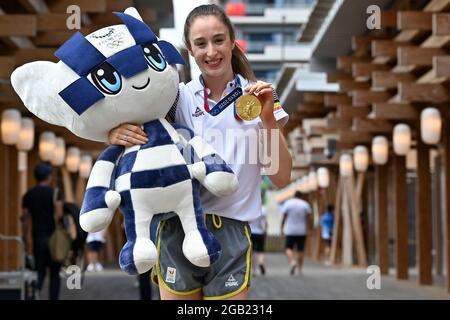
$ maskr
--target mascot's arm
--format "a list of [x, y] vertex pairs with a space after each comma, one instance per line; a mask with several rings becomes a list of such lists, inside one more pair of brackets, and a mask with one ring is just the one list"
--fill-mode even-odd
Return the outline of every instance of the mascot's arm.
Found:
[[191, 171], [196, 179], [210, 192], [217, 196], [226, 196], [231, 194], [237, 190], [239, 185], [237, 177], [226, 163], [216, 152], [213, 147], [206, 142], [199, 136], [196, 136], [187, 142], [192, 146], [197, 157], [196, 158], [201, 160], [193, 164]]
[[87, 232], [95, 232], [106, 228], [110, 223], [121, 201], [121, 197], [119, 193], [111, 189], [114, 169], [119, 158], [123, 151], [123, 146], [112, 145], [105, 150], [99, 157], [93, 167], [87, 184], [87, 188], [84, 197], [80, 215], [80, 224], [83, 230]]

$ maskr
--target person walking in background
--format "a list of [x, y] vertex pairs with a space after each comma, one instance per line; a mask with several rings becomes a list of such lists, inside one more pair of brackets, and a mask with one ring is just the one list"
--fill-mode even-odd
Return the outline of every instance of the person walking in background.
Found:
[[332, 235], [334, 223], [334, 219], [333, 212], [334, 207], [332, 205], [328, 205], [327, 207], [327, 211], [324, 212], [320, 219], [321, 232], [321, 236], [322, 238], [325, 242], [325, 258], [327, 264], [328, 262], [330, 252], [332, 240]]
[[42, 289], [48, 268], [50, 269], [49, 299], [56, 300], [59, 298], [60, 284], [60, 277], [59, 275], [61, 264], [52, 260], [49, 247], [49, 240], [55, 229], [55, 220], [59, 220], [63, 218], [63, 193], [52, 187], [52, 166], [46, 163], [40, 163], [35, 167], [34, 174], [37, 184], [24, 195], [22, 204], [23, 214], [21, 218], [25, 248], [29, 242], [29, 235], [30, 221], [31, 219], [33, 253], [35, 261], [35, 266], [38, 276], [37, 288], [39, 292]]
[[290, 274], [294, 276], [296, 269], [300, 274], [302, 271], [304, 252], [304, 247], [307, 236], [308, 229], [310, 229], [312, 222], [311, 215], [312, 211], [310, 205], [306, 201], [302, 199], [302, 194], [300, 191], [296, 191], [294, 198], [286, 201], [282, 207], [282, 214], [283, 214], [281, 226], [281, 233], [287, 236], [285, 244], [286, 253], [290, 267]]
[[267, 229], [267, 209], [263, 206], [261, 209], [261, 215], [256, 219], [250, 222], [251, 236], [252, 245], [253, 249], [252, 260], [252, 273], [255, 273], [256, 263], [258, 264], [261, 275], [265, 275], [265, 253], [264, 255], [265, 247], [264, 249]]
[[88, 251], [87, 257], [88, 259], [88, 265], [86, 270], [90, 272], [97, 271], [103, 271], [103, 266], [99, 260], [99, 255], [106, 241], [105, 238], [106, 233], [106, 229], [93, 233], [89, 233], [86, 240]]

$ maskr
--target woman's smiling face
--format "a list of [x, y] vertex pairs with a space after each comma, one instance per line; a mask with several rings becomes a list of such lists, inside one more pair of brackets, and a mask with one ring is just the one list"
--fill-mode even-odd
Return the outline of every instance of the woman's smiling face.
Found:
[[189, 35], [190, 53], [194, 58], [203, 75], [207, 77], [223, 77], [226, 79], [233, 76], [231, 61], [232, 55], [232, 51], [235, 42], [230, 39], [230, 34], [228, 28], [219, 19], [212, 15], [202, 16], [195, 19], [191, 26]]

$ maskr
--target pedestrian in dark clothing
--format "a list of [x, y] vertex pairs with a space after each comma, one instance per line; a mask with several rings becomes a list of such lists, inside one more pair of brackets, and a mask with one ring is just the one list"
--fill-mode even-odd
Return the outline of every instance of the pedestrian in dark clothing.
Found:
[[55, 218], [60, 220], [63, 216], [63, 197], [62, 192], [57, 191], [51, 186], [52, 178], [52, 167], [48, 164], [42, 163], [37, 165], [34, 171], [34, 176], [38, 184], [32, 188], [24, 195], [22, 204], [23, 214], [21, 219], [23, 224], [23, 234], [25, 243], [29, 243], [28, 232], [31, 219], [32, 235], [33, 253], [35, 261], [35, 267], [38, 274], [37, 290], [41, 290], [46, 276], [47, 268], [50, 268], [50, 275], [49, 298], [52, 300], [57, 300], [59, 296], [60, 284], [60, 278], [59, 273], [62, 264], [52, 261], [49, 248], [49, 239], [55, 229]]

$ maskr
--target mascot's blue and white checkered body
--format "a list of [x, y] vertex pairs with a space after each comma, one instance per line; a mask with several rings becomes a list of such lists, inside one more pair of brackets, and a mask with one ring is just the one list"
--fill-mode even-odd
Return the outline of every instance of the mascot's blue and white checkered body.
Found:
[[185, 234], [182, 250], [188, 260], [196, 266], [207, 267], [220, 256], [220, 245], [205, 226], [199, 195], [200, 184], [217, 196], [229, 195], [238, 189], [238, 182], [236, 176], [207, 143], [186, 128], [183, 135], [164, 119], [178, 98], [178, 73], [174, 64], [185, 63], [177, 50], [169, 43], [158, 39], [133, 8], [129, 8], [123, 13], [114, 13], [122, 20], [123, 24], [103, 28], [84, 37], [78, 32], [54, 53], [61, 60], [57, 63], [40, 61], [27, 64], [15, 70], [11, 78], [13, 87], [29, 110], [44, 121], [65, 127], [80, 137], [98, 141], [106, 141], [108, 132], [119, 124], [128, 122], [142, 125], [149, 138], [148, 143], [128, 148], [114, 145], [107, 148], [98, 158], [89, 177], [81, 211], [80, 224], [85, 231], [94, 232], [106, 228], [110, 223], [117, 208], [123, 212], [127, 241], [121, 251], [119, 260], [121, 268], [129, 274], [144, 273], [156, 263], [157, 250], [150, 238], [150, 224], [154, 215], [173, 212], [180, 218]]

